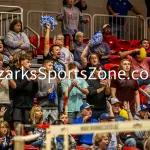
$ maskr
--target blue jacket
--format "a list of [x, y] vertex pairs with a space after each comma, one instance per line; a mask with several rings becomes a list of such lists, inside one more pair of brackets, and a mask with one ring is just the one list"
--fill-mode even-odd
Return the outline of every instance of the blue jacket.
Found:
[[[93, 144], [92, 140], [93, 138], [93, 134], [84, 134], [86, 135], [82, 135], [78, 136], [79, 144], [83, 144], [92, 145]], [[83, 118], [81, 117], [76, 119], [73, 121], [73, 124], [82, 124]], [[98, 123], [99, 121], [95, 119], [91, 118], [88, 123]]]

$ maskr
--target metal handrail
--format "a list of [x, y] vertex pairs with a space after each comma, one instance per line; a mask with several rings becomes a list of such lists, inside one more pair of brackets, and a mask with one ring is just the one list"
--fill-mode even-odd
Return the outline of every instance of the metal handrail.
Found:
[[[14, 13], [17, 14], [21, 15], [22, 26], [23, 24], [23, 8], [22, 8], [19, 6], [12, 6], [4, 5], [0, 5], [0, 7], [6, 8], [4, 7], [9, 8], [13, 8], [20, 9], [21, 12], [19, 13]], [[10, 11], [5, 12], [7, 13], [9, 12], [10, 15], [12, 13]], [[0, 12], [0, 13], [4, 13], [4, 12]], [[14, 14], [13, 12], [12, 14]]]
[[[113, 15], [103, 14], [94, 14], [92, 17], [92, 21], [93, 31], [92, 32], [94, 36], [94, 27], [95, 21], [94, 21], [96, 16], [97, 18], [98, 16], [101, 17], [113, 17]], [[139, 17], [135, 16], [124, 16], [120, 15], [117, 17], [122, 18], [129, 18], [136, 19]], [[142, 18], [140, 19], [144, 21], [144, 39], [146, 36], [146, 28], [145, 30], [146, 24], [146, 19]]]
[[33, 48], [38, 49], [40, 46], [40, 37], [38, 33], [28, 26], [26, 25], [24, 28], [24, 30], [28, 29], [29, 30], [37, 36], [38, 40], [38, 43], [36, 48], [33, 44], [30, 43], [30, 44]]

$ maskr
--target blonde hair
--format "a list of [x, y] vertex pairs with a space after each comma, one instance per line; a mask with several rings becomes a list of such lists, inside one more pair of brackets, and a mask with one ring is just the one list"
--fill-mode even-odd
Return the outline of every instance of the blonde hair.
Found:
[[[41, 106], [33, 106], [29, 114], [29, 120], [32, 121], [33, 124], [36, 124], [35, 119], [36, 116], [34, 115], [36, 115], [36, 111], [41, 110], [43, 113], [43, 110]], [[42, 116], [39, 123], [43, 123], [43, 116]]]
[[98, 143], [102, 141], [104, 137], [108, 137], [109, 141], [110, 140], [112, 136], [111, 137], [111, 133], [99, 133], [95, 135], [94, 140], [94, 145], [97, 146], [100, 144]]
[[120, 62], [120, 64], [118, 68], [119, 72], [121, 70], [123, 70], [123, 63], [124, 61], [128, 61], [130, 64], [130, 72], [129, 70], [130, 77], [132, 75], [132, 71], [133, 67], [132, 66], [132, 62], [128, 59], [124, 58], [126, 59], [122, 59]]
[[[7, 128], [7, 135], [10, 135], [10, 127], [8, 122], [7, 121], [4, 121], [0, 122], [0, 130], [3, 124], [4, 126], [5, 127]], [[3, 135], [1, 132], [1, 129], [0, 131], [0, 137], [4, 136]]]
[[83, 36], [83, 33], [79, 31], [79, 33], [78, 31], [75, 35], [75, 40], [76, 42], [79, 36]]
[[62, 34], [58, 34], [54, 36], [53, 40], [53, 44], [55, 44], [55, 43], [58, 38], [59, 37], [64, 40], [64, 35]]

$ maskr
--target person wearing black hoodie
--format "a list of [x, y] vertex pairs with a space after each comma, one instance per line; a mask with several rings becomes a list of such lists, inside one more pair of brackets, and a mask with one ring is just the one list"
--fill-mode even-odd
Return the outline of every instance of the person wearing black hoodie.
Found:
[[[30, 110], [33, 106], [34, 105], [34, 101], [33, 99], [38, 90], [37, 76], [29, 71], [31, 63], [32, 58], [29, 54], [25, 54], [20, 57], [20, 62], [21, 66], [19, 71], [18, 72], [16, 77], [15, 75], [15, 81], [17, 85], [17, 87], [14, 91], [13, 106], [14, 104], [13, 119], [15, 122], [15, 123], [19, 122], [28, 123], [29, 118], [28, 118]], [[23, 75], [27, 74], [26, 75], [26, 76]]]
[[93, 74], [95, 79], [88, 79], [87, 82], [89, 85], [89, 93], [87, 97], [87, 101], [90, 105], [94, 105], [93, 111], [92, 113], [92, 117], [96, 119], [100, 118], [99, 117], [102, 113], [106, 113], [107, 111], [106, 97], [109, 95], [110, 95], [110, 91], [109, 80], [107, 79], [102, 80], [104, 74], [102, 74], [102, 69], [102, 68], [98, 66], [100, 65], [94, 67], [96, 67], [96, 69]]

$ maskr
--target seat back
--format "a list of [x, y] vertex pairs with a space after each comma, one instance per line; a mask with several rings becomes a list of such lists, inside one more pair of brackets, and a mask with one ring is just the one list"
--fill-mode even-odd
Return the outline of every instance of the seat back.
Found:
[[131, 46], [129, 41], [123, 40], [118, 40], [117, 42], [117, 46], [120, 50], [121, 51], [128, 51], [129, 50]]

